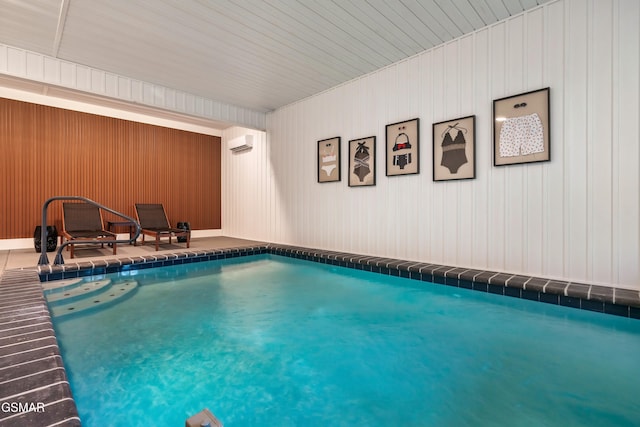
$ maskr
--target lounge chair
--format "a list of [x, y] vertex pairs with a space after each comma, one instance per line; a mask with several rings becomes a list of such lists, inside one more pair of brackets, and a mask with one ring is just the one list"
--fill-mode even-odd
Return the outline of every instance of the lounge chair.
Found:
[[[104, 248], [104, 243], [108, 243], [112, 245], [114, 255], [117, 255], [117, 246], [115, 242], [117, 235], [104, 229], [101, 211], [98, 207], [87, 203], [63, 203], [63, 227], [61, 240], [62, 242], [65, 238], [70, 241], [79, 240], [85, 241], [89, 240], [101, 243], [101, 247]], [[71, 258], [74, 258], [74, 252], [75, 244], [68, 244]]]
[[142, 244], [144, 244], [146, 235], [154, 237], [155, 241], [155, 250], [159, 251], [159, 245], [161, 237], [168, 237], [170, 244], [172, 237], [186, 237], [187, 248], [190, 248], [190, 231], [171, 227], [169, 221], [162, 204], [135, 204], [136, 215], [141, 227], [143, 236]]

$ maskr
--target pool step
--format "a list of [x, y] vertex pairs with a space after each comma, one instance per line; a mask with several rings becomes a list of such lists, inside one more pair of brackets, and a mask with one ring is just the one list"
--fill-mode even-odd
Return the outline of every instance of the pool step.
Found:
[[[109, 280], [110, 286], [100, 288], [100, 292], [87, 292], [79, 298], [75, 298], [71, 301], [59, 300], [65, 302], [62, 304], [50, 304], [50, 312], [53, 317], [60, 317], [100, 306], [120, 300], [137, 288], [138, 284], [135, 280], [122, 281], [124, 282], [113, 283]], [[102, 280], [96, 282], [103, 282]]]
[[100, 280], [80, 283], [79, 285], [74, 284], [72, 288], [66, 287], [66, 289], [60, 290], [57, 289], [45, 295], [51, 307], [52, 305], [60, 305], [60, 303], [68, 303], [72, 301], [84, 298], [88, 298], [99, 293], [111, 285], [111, 280], [109, 279]]
[[84, 279], [80, 278], [76, 278], [72, 279], [60, 280], [45, 282], [41, 284], [43, 291], [45, 295], [50, 295], [55, 293], [64, 292], [71, 290], [75, 288], [80, 286], [85, 283]]

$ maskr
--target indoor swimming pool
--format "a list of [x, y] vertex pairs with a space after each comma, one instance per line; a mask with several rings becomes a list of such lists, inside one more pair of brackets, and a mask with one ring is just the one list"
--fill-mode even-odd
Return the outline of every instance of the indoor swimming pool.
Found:
[[640, 321], [498, 295], [267, 254], [94, 276], [46, 292], [71, 388], [84, 426], [176, 426], [206, 407], [226, 426], [474, 426], [494, 425], [527, 426], [635, 426], [640, 408], [640, 383], [636, 376], [640, 341]]

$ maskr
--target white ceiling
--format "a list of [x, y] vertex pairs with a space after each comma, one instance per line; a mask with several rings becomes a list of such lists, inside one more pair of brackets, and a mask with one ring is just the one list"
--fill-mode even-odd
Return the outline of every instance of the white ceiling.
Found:
[[548, 1], [544, 0], [107, 0], [0, 0], [0, 43], [12, 46], [193, 94], [224, 103], [260, 112], [266, 112], [325, 90]]

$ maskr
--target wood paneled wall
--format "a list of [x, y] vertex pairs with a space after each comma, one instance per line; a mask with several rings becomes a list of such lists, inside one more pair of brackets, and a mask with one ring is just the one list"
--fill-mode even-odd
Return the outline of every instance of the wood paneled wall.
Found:
[[[135, 218], [134, 203], [163, 203], [170, 221], [175, 226], [177, 221], [188, 221], [192, 229], [219, 229], [221, 225], [220, 212], [221, 208], [220, 137], [201, 134], [0, 98], [0, 239], [32, 237], [35, 226], [40, 224], [42, 205], [49, 198], [55, 196], [84, 196]], [[48, 223], [61, 228], [61, 201], [50, 204]], [[111, 214], [105, 213], [105, 220], [112, 218]]]

